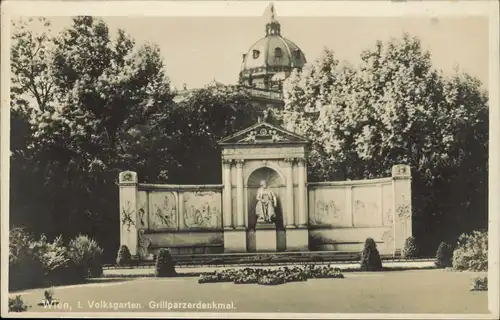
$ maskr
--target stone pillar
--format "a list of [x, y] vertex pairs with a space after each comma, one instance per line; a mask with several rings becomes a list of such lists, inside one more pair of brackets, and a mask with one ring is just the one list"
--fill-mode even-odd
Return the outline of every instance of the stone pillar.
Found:
[[138, 223], [137, 210], [137, 194], [138, 180], [136, 172], [128, 171], [124, 171], [119, 174], [119, 187], [120, 217], [120, 245], [126, 245], [130, 251], [131, 255], [136, 256], [138, 253], [138, 232], [137, 227]]
[[182, 191], [178, 191], [178, 207], [177, 205], [178, 211], [178, 230], [182, 230], [184, 227], [184, 196]]
[[244, 206], [244, 187], [243, 166], [244, 160], [236, 160], [236, 173], [237, 179], [236, 183], [237, 193], [237, 207], [236, 224], [236, 228], [244, 228], [244, 211], [245, 213]]
[[[228, 211], [235, 217], [228, 215], [230, 221], [234, 221], [234, 228], [232, 228], [233, 224], [228, 224], [231, 222], [225, 222], [224, 235], [224, 252], [236, 252], [238, 253], [247, 252], [246, 237], [245, 219], [244, 215], [245, 211], [244, 204], [244, 185], [243, 168], [244, 160], [236, 160], [236, 190], [237, 188], [236, 197], [236, 212]], [[227, 179], [229, 181], [224, 181], [224, 184], [229, 186], [226, 194], [227, 200], [225, 200], [231, 209], [232, 202], [230, 174], [230, 170]]]
[[351, 227], [354, 226], [353, 223], [353, 216], [352, 201], [353, 203], [352, 196], [352, 186], [347, 186], [345, 187], [346, 195], [346, 200], [345, 198], [346, 204], [346, 216], [348, 220], [347, 219], [346, 225]]
[[394, 217], [393, 221], [394, 241], [394, 254], [400, 253], [403, 249], [405, 240], [412, 235], [412, 204], [411, 200], [412, 196], [411, 191], [411, 168], [406, 165], [396, 165], [392, 167], [393, 204]]
[[298, 171], [298, 189], [297, 196], [298, 208], [297, 221], [294, 221], [296, 226], [289, 227], [287, 222], [286, 237], [286, 251], [308, 251], [308, 247], [309, 231], [307, 226], [308, 224], [307, 212], [308, 208], [306, 184], [306, 168], [304, 159], [297, 159]]
[[306, 208], [307, 200], [306, 186], [307, 180], [307, 175], [306, 170], [305, 159], [297, 159], [298, 169], [298, 211], [299, 209], [298, 216], [298, 221], [297, 225], [303, 227], [307, 227], [307, 206]]
[[290, 158], [285, 160], [286, 174], [286, 204], [285, 208], [286, 212], [285, 219], [286, 219], [285, 224], [286, 228], [295, 228], [294, 213], [294, 200], [293, 177], [293, 163], [294, 159]]
[[223, 186], [224, 184], [223, 191], [223, 216], [224, 228], [232, 228], [233, 224], [232, 219], [232, 198], [231, 191], [232, 193], [231, 178], [231, 166], [232, 160], [223, 160]]

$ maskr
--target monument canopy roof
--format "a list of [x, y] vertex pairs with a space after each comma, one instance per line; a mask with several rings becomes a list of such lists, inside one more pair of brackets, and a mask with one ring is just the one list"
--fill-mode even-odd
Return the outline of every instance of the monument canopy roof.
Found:
[[257, 145], [296, 144], [308, 144], [310, 141], [306, 138], [289, 131], [266, 122], [259, 122], [251, 126], [234, 134], [222, 139], [217, 142], [222, 146], [231, 145], [239, 145], [243, 146], [248, 145]]

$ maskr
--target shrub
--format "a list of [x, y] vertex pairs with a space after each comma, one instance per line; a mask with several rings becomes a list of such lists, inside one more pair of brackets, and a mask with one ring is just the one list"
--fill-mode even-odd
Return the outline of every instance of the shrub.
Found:
[[27, 310], [29, 307], [23, 301], [21, 296], [19, 295], [18, 295], [14, 298], [9, 298], [8, 301], [9, 312], [22, 312], [27, 311]]
[[128, 247], [126, 245], [122, 245], [119, 250], [117, 254], [116, 264], [119, 266], [126, 266], [131, 264], [132, 258], [131, 254]]
[[72, 273], [74, 270], [73, 265], [69, 257], [68, 251], [64, 244], [61, 236], [57, 237], [52, 243], [48, 242], [45, 236], [43, 234], [40, 239], [32, 243], [32, 253], [36, 258], [42, 264], [44, 272], [44, 285], [53, 284], [63, 284], [73, 282], [74, 275]]
[[59, 300], [55, 298], [54, 297], [54, 293], [53, 289], [49, 289], [44, 291], [44, 297], [38, 305], [41, 306], [51, 306], [59, 304]]
[[155, 267], [155, 275], [158, 277], [171, 277], [176, 275], [175, 266], [175, 262], [169, 250], [164, 248], [162, 248], [158, 254]]
[[451, 267], [452, 265], [452, 259], [453, 253], [452, 246], [449, 244], [445, 242], [441, 242], [437, 250], [435, 264], [437, 268], [442, 268]]
[[364, 249], [361, 255], [361, 270], [368, 271], [376, 271], [382, 269], [382, 265], [380, 255], [376, 247], [375, 241], [371, 238], [367, 238], [364, 245]]
[[486, 271], [488, 268], [488, 233], [486, 232], [475, 231], [470, 234], [463, 234], [459, 237], [457, 246], [453, 253], [453, 259], [452, 263], [453, 269], [458, 270], [481, 271]]
[[45, 272], [43, 264], [34, 253], [33, 250], [34, 237], [22, 228], [13, 228], [9, 233], [9, 289], [13, 290], [37, 287], [41, 285], [43, 281]]
[[470, 290], [473, 291], [487, 291], [488, 289], [488, 277], [477, 277], [473, 280], [473, 284]]
[[15, 260], [29, 249], [30, 245], [33, 241], [33, 236], [24, 230], [24, 228], [12, 228], [9, 233], [9, 262], [15, 262]]
[[103, 272], [101, 261], [101, 257], [103, 251], [95, 240], [90, 238], [86, 235], [80, 235], [69, 242], [69, 254], [70, 258], [78, 272], [81, 273], [84, 278], [91, 277], [101, 277]]
[[45, 235], [41, 235], [39, 239], [35, 240], [30, 234], [26, 233], [23, 229], [15, 228], [10, 233], [12, 242], [10, 243], [9, 262], [9, 288], [14, 289], [31, 288], [43, 285], [58, 283], [66, 283], [68, 280], [68, 274], [67, 269], [69, 265], [69, 261], [68, 254], [61, 237], [57, 237], [52, 243], [48, 242]]
[[402, 253], [402, 257], [405, 258], [414, 258], [418, 256], [418, 248], [417, 246], [415, 237], [411, 236], [413, 237], [409, 237], [405, 240], [404, 247]]

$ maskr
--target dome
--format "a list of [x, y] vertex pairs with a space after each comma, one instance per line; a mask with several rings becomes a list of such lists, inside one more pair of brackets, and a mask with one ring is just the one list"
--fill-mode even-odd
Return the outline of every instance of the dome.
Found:
[[301, 49], [293, 41], [281, 36], [281, 26], [275, 17], [274, 6], [272, 3], [270, 9], [271, 16], [269, 21], [266, 25], [266, 36], [255, 42], [243, 56], [240, 75], [240, 83], [251, 87], [255, 87], [270, 90], [274, 88], [278, 89], [281, 88], [281, 84], [290, 74], [294, 69], [303, 67], [306, 62], [305, 56]]
[[268, 68], [272, 71], [279, 72], [291, 70], [293, 68], [302, 68], [306, 62], [305, 56], [299, 47], [292, 41], [278, 35], [269, 35], [254, 43], [245, 55], [242, 65], [242, 71], [259, 71], [256, 69]]

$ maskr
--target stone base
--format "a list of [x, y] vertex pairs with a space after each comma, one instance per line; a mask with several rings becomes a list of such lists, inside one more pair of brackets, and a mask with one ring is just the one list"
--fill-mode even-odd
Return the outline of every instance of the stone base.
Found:
[[256, 252], [277, 252], [277, 235], [276, 228], [266, 228], [263, 226], [260, 227], [258, 226], [255, 231], [256, 247]]
[[247, 252], [246, 239], [246, 231], [243, 229], [224, 229], [223, 233], [224, 237], [224, 252], [235, 252], [239, 253], [243, 252]]
[[309, 251], [308, 243], [309, 237], [309, 232], [307, 228], [286, 228], [286, 251]]

